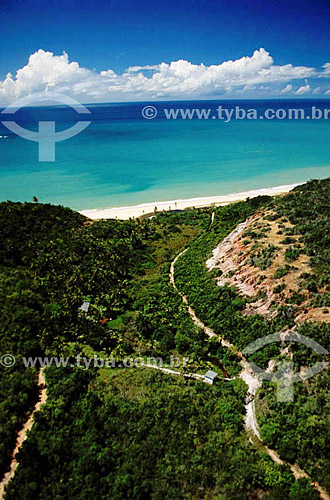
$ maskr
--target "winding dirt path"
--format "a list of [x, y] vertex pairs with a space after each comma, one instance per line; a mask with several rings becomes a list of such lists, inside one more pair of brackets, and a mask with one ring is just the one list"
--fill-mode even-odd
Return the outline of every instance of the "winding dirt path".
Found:
[[44, 368], [41, 368], [38, 375], [39, 399], [34, 408], [28, 419], [22, 428], [17, 435], [16, 446], [12, 454], [12, 460], [10, 465], [10, 469], [6, 473], [2, 479], [0, 486], [0, 498], [1, 500], [5, 498], [5, 488], [9, 482], [13, 479], [15, 473], [18, 466], [18, 461], [16, 460], [16, 456], [23, 444], [27, 437], [27, 432], [31, 430], [33, 426], [35, 413], [40, 411], [41, 407], [46, 403], [47, 398], [47, 394], [46, 383], [44, 375]]
[[[312, 486], [319, 492], [321, 500], [330, 500], [330, 496], [322, 486], [317, 482], [313, 482], [310, 476], [296, 464], [291, 464], [281, 459], [277, 452], [267, 447], [261, 438], [256, 415], [254, 398], [258, 389], [262, 385], [262, 381], [258, 378], [250, 368], [246, 359], [238, 349], [227, 340], [221, 337], [203, 323], [197, 316], [194, 310], [189, 304], [187, 297], [177, 287], [175, 281], [175, 265], [179, 258], [187, 252], [188, 248], [179, 253], [171, 263], [169, 275], [170, 282], [176, 291], [180, 295], [183, 302], [187, 307], [189, 313], [194, 323], [203, 330], [208, 337], [218, 337], [222, 346], [227, 348], [236, 355], [242, 368], [240, 376], [248, 386], [248, 394], [245, 406], [246, 411], [245, 422], [246, 431], [253, 434], [257, 439], [264, 450], [275, 463], [288, 466], [296, 480], [303, 478], [310, 480]], [[229, 236], [222, 241], [225, 246], [229, 245], [229, 240], [234, 237], [239, 233], [243, 231], [246, 226], [247, 220], [245, 223], [241, 223]], [[211, 221], [210, 228], [214, 221], [214, 211], [211, 217]], [[221, 251], [219, 244], [216, 252]]]
[[[142, 367], [155, 369], [171, 375], [183, 376], [184, 378], [200, 380], [201, 381], [206, 382], [205, 377], [204, 375], [189, 372], [189, 373], [182, 372], [173, 370], [169, 368], [161, 367], [157, 365], [148, 363], [142, 363], [138, 366]], [[223, 380], [230, 381], [234, 379], [228, 378], [227, 378], [222, 379]]]

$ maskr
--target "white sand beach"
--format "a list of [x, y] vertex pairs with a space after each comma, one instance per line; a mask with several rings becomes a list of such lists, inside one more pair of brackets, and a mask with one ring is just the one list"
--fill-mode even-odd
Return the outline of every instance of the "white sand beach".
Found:
[[122, 219], [137, 218], [143, 215], [152, 214], [157, 207], [157, 212], [173, 210], [183, 210], [189, 208], [199, 208], [213, 206], [219, 206], [263, 195], [275, 196], [286, 193], [301, 183], [285, 185], [274, 187], [264, 188], [248, 191], [224, 195], [202, 197], [187, 199], [181, 199], [166, 201], [158, 201], [141, 204], [133, 206], [113, 207], [101, 209], [92, 209], [79, 211], [80, 213], [93, 220], [102, 219]]

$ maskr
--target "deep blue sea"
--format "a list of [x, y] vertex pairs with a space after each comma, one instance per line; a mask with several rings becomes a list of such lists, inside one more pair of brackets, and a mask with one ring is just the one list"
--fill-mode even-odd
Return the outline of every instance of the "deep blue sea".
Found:
[[[0, 115], [0, 119], [14, 120], [24, 128], [37, 131], [39, 121], [55, 121], [57, 132], [70, 127], [78, 120], [91, 120], [91, 125], [77, 136], [56, 144], [56, 162], [38, 162], [38, 144], [15, 135], [0, 123], [0, 161], [1, 177], [0, 200], [29, 201], [36, 195], [40, 201], [66, 205], [79, 210], [85, 209], [132, 205], [148, 202], [213, 195], [218, 195], [300, 182], [314, 178], [330, 177], [330, 119], [312, 120], [246, 120], [234, 119], [229, 122], [215, 118], [206, 120], [165, 120], [164, 108], [216, 109], [220, 105], [227, 109], [239, 106], [243, 109], [257, 109], [260, 115], [266, 107], [272, 109], [305, 108], [307, 115], [312, 105], [322, 110], [330, 107], [330, 100], [298, 100], [292, 101], [204, 101], [87, 105], [91, 115], [78, 115], [73, 109], [64, 107], [44, 108], [24, 108], [11, 115]], [[158, 116], [149, 120], [142, 117], [141, 110], [149, 104], [157, 108]]]

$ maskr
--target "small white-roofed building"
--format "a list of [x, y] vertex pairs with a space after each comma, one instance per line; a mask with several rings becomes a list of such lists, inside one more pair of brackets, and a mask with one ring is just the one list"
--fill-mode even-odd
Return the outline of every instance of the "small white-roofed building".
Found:
[[79, 310], [86, 312], [88, 312], [89, 306], [90, 306], [90, 302], [88, 302], [84, 301], [82, 305], [79, 308]]
[[211, 370], [210, 370], [206, 372], [204, 376], [204, 381], [209, 384], [213, 384], [218, 375], [217, 373]]

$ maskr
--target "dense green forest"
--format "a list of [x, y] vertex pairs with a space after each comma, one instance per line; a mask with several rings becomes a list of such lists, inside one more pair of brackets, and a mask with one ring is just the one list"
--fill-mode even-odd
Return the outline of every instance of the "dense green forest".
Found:
[[[223, 207], [185, 211], [181, 213], [160, 213], [151, 218], [127, 221], [109, 220], [92, 223], [70, 209], [36, 203], [1, 203], [0, 207], [1, 269], [1, 321], [0, 354], [8, 353], [17, 357], [16, 366], [0, 369], [0, 475], [7, 470], [17, 433], [37, 400], [37, 368], [25, 368], [21, 356], [66, 356], [73, 360], [78, 354], [108, 356], [120, 361], [127, 356], [160, 356], [168, 361], [171, 355], [189, 357], [189, 370], [201, 373], [220, 365], [234, 377], [240, 370], [236, 356], [208, 338], [192, 321], [184, 304], [169, 282], [170, 261], [184, 248], [189, 248], [176, 264], [176, 282], [205, 324], [241, 349], [257, 338], [292, 327], [294, 323], [293, 304], [282, 306], [275, 317], [267, 319], [259, 315], [245, 316], [242, 312], [247, 301], [233, 288], [216, 286], [213, 274], [207, 271], [205, 262], [218, 243], [239, 223], [258, 211], [272, 210], [273, 217], [289, 219], [304, 244], [314, 272], [303, 278], [313, 301], [327, 307], [330, 288], [329, 250], [330, 226], [330, 181], [313, 181], [297, 188], [287, 196], [275, 198], [261, 197]], [[53, 366], [46, 369], [48, 401], [36, 417], [36, 422], [18, 457], [20, 464], [5, 498], [45, 499], [50, 498], [156, 498], [229, 498], [312, 499], [320, 497], [306, 480], [295, 481], [287, 467], [277, 465], [261, 450], [250, 443], [244, 429], [246, 385], [239, 379], [224, 384], [221, 380], [213, 386], [143, 368], [119, 369], [92, 368], [85, 371], [78, 367], [57, 368]], [[299, 463], [312, 477], [329, 490], [330, 465], [328, 443], [329, 417], [329, 374], [325, 372], [296, 387], [296, 401], [291, 404], [276, 403], [276, 386], [265, 382], [256, 399], [262, 438], [286, 460]], [[329, 324], [304, 323], [299, 327], [302, 333], [316, 340], [329, 350]], [[254, 361], [266, 366], [269, 358], [279, 356], [278, 346], [271, 346], [252, 356]], [[315, 360], [314, 353], [294, 346], [295, 361], [307, 366]], [[91, 302], [87, 313], [79, 309], [83, 301]], [[210, 226], [211, 212], [215, 212], [214, 223]]]

